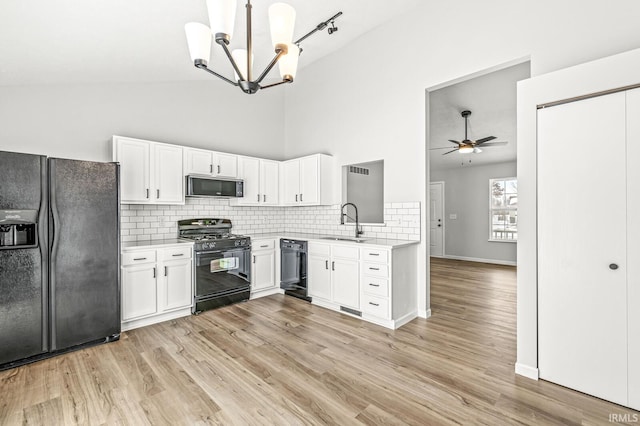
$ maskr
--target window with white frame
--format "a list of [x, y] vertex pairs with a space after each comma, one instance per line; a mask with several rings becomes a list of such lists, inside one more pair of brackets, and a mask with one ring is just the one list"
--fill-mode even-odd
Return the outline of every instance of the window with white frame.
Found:
[[517, 242], [517, 180], [514, 176], [509, 178], [504, 178], [490, 179], [490, 194], [489, 198], [490, 210], [490, 230], [489, 241], [502, 241]]

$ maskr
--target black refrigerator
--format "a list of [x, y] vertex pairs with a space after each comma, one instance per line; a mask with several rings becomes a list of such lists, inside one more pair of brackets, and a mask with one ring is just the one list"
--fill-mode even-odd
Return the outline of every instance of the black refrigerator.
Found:
[[115, 163], [103, 163], [51, 158], [43, 156], [0, 151], [0, 370], [9, 368], [89, 345], [116, 340], [120, 337], [120, 227], [119, 166]]

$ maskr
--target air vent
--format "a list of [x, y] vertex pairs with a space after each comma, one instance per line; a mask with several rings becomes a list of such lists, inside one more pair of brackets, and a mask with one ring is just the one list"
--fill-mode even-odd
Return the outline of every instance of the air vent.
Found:
[[347, 313], [360, 317], [362, 316], [361, 312], [353, 309], [342, 306], [340, 306], [340, 310]]
[[351, 173], [365, 175], [369, 175], [369, 169], [367, 168], [353, 166], [349, 166], [349, 172]]

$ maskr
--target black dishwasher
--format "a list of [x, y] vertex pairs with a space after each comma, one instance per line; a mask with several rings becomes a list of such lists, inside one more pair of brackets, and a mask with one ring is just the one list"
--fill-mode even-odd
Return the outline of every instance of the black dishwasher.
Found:
[[307, 242], [298, 240], [280, 239], [281, 259], [281, 282], [280, 287], [284, 290], [286, 295], [296, 297], [308, 301], [312, 300], [307, 294]]

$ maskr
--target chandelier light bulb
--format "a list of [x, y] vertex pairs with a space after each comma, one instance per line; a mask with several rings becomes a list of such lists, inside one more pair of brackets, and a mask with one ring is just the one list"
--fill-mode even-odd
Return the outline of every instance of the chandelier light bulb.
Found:
[[286, 55], [282, 56], [278, 63], [281, 77], [284, 79], [295, 79], [298, 64], [298, 60], [300, 53], [299, 47], [294, 44], [288, 44], [287, 48], [288, 52]]
[[[228, 41], [230, 41], [233, 34], [237, 7], [237, 0], [207, 0], [207, 6], [212, 35], [218, 40], [222, 37]], [[225, 35], [223, 37], [219, 35]]]
[[185, 29], [190, 55], [192, 61], [201, 60], [206, 64], [209, 62], [211, 50], [211, 29], [204, 24], [193, 22], [185, 24]]
[[293, 7], [284, 3], [275, 3], [269, 7], [269, 16], [271, 35], [273, 45], [275, 49], [280, 44], [290, 44], [293, 39], [293, 32], [294, 30], [296, 13]]

